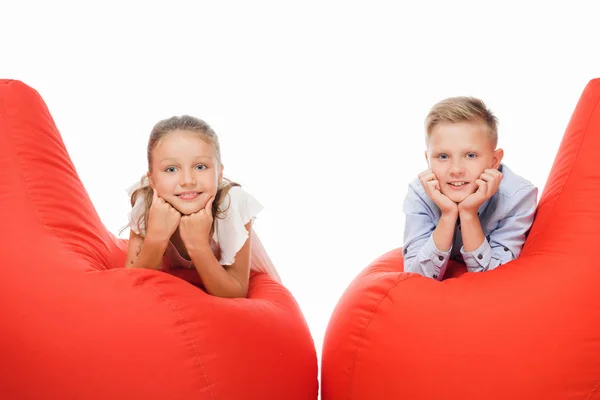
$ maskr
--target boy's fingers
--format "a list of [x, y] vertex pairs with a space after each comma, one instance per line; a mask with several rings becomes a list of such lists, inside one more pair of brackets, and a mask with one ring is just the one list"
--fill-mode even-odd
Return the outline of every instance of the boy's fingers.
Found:
[[482, 179], [478, 179], [477, 178], [476, 183], [479, 187], [478, 190], [479, 190], [486, 187], [487, 186], [486, 181], [485, 181]]
[[429, 169], [425, 170], [418, 174], [420, 178], [430, 174], [431, 172], [431, 170]]
[[485, 172], [481, 175], [480, 179], [481, 179], [488, 182], [494, 179], [495, 177], [491, 174]]

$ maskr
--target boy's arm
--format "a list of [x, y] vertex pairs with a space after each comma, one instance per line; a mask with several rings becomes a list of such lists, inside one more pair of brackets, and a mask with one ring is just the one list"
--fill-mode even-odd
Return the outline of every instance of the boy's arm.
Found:
[[404, 244], [404, 271], [418, 274], [439, 280], [444, 276], [452, 248], [455, 227], [457, 215], [442, 215], [437, 222], [430, 209], [422, 198], [409, 185], [408, 193], [403, 206], [405, 217]]
[[[463, 247], [461, 251], [465, 264], [470, 272], [480, 272], [493, 269], [514, 259], [519, 256], [529, 230], [533, 222], [537, 206], [537, 188], [533, 186], [528, 186], [521, 189], [511, 197], [514, 198], [513, 205], [507, 212], [505, 217], [498, 222], [498, 227], [489, 234], [489, 241], [483, 234], [479, 218], [461, 218], [461, 228], [463, 240]], [[479, 247], [475, 243], [480, 243]]]

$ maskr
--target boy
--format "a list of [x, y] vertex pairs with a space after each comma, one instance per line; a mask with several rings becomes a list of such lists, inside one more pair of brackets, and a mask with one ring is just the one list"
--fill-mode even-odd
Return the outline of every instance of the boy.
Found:
[[497, 119], [481, 100], [470, 97], [456, 97], [444, 100], [433, 106], [425, 121], [426, 135], [426, 148], [425, 155], [429, 168], [420, 174], [418, 179], [410, 183], [403, 208], [406, 215], [404, 238], [404, 270], [439, 280], [443, 279], [449, 258], [464, 261], [469, 272], [479, 272], [493, 269], [518, 257], [534, 219], [537, 202], [537, 189], [533, 184], [517, 175], [502, 164], [503, 150], [497, 148]]

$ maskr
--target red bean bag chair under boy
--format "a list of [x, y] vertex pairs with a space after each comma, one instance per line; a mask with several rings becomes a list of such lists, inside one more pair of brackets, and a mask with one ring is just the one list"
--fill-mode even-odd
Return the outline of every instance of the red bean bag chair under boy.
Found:
[[[455, 264], [450, 278], [440, 282], [414, 274], [404, 273], [401, 248], [385, 254], [360, 273], [349, 286], [338, 303], [328, 325], [324, 342], [322, 361], [322, 395], [324, 400], [360, 399], [529, 400], [600, 399], [600, 166], [600, 79], [594, 79], [587, 85], [571, 118], [539, 203], [537, 215], [520, 258], [491, 271], [482, 273], [465, 273], [464, 266]], [[531, 149], [531, 158], [535, 159], [536, 149]]]
[[0, 79], [0, 221], [1, 227], [0, 256], [0, 319], [2, 323], [0, 346], [0, 397], [7, 399], [268, 399], [316, 399], [318, 390], [316, 351], [305, 320], [295, 300], [285, 288], [263, 273], [251, 277], [248, 299], [225, 299], [214, 297], [178, 278], [159, 271], [124, 269], [126, 242], [115, 238], [102, 224], [72, 163], [45, 103], [36, 91], [19, 81]]

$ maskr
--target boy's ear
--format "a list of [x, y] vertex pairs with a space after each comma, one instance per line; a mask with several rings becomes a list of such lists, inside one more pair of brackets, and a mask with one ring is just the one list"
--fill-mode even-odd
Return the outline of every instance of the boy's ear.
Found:
[[503, 153], [503, 149], [500, 148], [495, 150], [493, 156], [492, 161], [493, 163], [492, 168], [494, 169], [498, 169], [502, 160], [504, 154]]
[[429, 162], [428, 153], [426, 150], [424, 153], [425, 159], [428, 165], [429, 165]]

